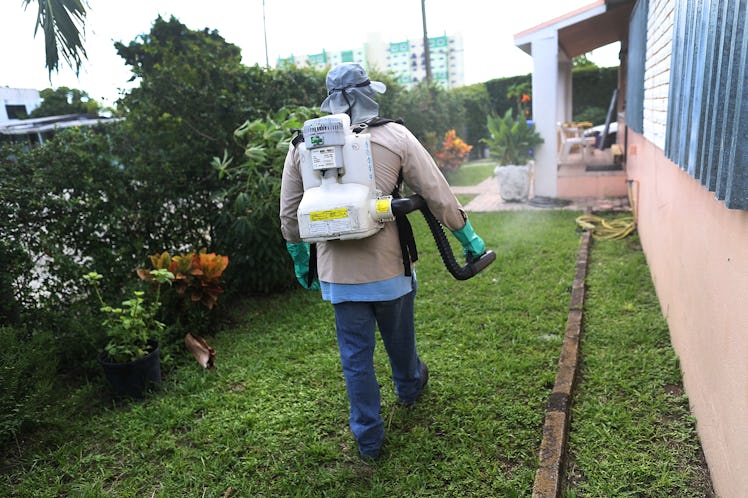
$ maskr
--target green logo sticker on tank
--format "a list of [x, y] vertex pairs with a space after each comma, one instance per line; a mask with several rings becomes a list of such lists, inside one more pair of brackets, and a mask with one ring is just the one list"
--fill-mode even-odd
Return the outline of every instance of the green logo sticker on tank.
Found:
[[314, 135], [310, 137], [310, 141], [313, 146], [317, 146], [325, 144], [324, 143], [324, 138], [321, 136], [314, 136]]

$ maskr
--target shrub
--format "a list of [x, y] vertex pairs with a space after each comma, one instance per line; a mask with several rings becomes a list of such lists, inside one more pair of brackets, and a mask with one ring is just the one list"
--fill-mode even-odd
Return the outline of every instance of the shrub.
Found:
[[264, 120], [247, 121], [235, 131], [234, 138], [244, 151], [242, 157], [231, 157], [227, 151], [222, 158], [214, 158], [213, 163], [225, 187], [220, 196], [223, 208], [220, 212], [215, 231], [214, 248], [219, 252], [232, 255], [232, 262], [225, 275], [228, 287], [247, 293], [276, 291], [292, 287], [296, 281], [279, 227], [280, 186], [284, 162], [292, 136], [291, 129], [301, 129], [304, 121], [318, 115], [315, 110], [303, 107], [282, 109]]
[[524, 82], [511, 85], [507, 92], [507, 98], [512, 99], [516, 101], [516, 107], [518, 115], [522, 115], [528, 120], [531, 116], [531, 86], [530, 82]]
[[[386, 117], [402, 117], [406, 125], [416, 138], [423, 142], [426, 138], [426, 133], [433, 131], [440, 137], [450, 129], [463, 130], [465, 121], [465, 115], [461, 100], [453, 93], [446, 90], [435, 84], [428, 85], [425, 81], [409, 90], [400, 92], [396, 97], [387, 112], [394, 112], [394, 114], [381, 114]], [[389, 91], [382, 95], [387, 95]]]
[[443, 173], [453, 172], [459, 169], [465, 162], [472, 148], [456, 135], [456, 130], [450, 130], [444, 134], [444, 139], [441, 145], [433, 154], [436, 161]]
[[593, 106], [591, 107], [587, 107], [579, 111], [580, 112], [572, 117], [575, 122], [589, 122], [593, 124], [602, 124], [605, 122], [607, 115], [607, 110], [601, 107]]
[[27, 331], [22, 328], [0, 326], [0, 444], [7, 443], [26, 427], [41, 422], [54, 389], [54, 382], [57, 366], [57, 358], [51, 334], [38, 331]]
[[501, 115], [509, 109], [516, 108], [516, 100], [511, 94], [511, 88], [521, 88], [526, 83], [531, 83], [531, 74], [527, 74], [490, 80], [485, 83], [490, 103], [490, 108], [491, 112], [496, 114]]
[[517, 119], [512, 116], [512, 109], [508, 109], [503, 116], [489, 115], [487, 123], [491, 138], [482, 140], [489, 146], [491, 157], [499, 161], [499, 165], [522, 165], [527, 164], [533, 152], [533, 148], [543, 143], [543, 140], [535, 129], [534, 125], [529, 125], [521, 113]]
[[482, 83], [472, 85], [464, 86], [449, 90], [459, 102], [459, 106], [464, 110], [464, 125], [462, 129], [458, 128], [456, 123], [451, 126], [457, 129], [459, 135], [463, 138], [465, 142], [473, 146], [473, 148], [470, 153], [471, 157], [478, 158], [483, 157], [483, 147], [480, 141], [483, 138], [487, 138], [488, 134], [485, 117], [489, 114], [490, 107], [490, 103], [486, 85]]
[[154, 281], [154, 270], [168, 270], [172, 276], [170, 288], [163, 289], [164, 315], [167, 322], [178, 326], [179, 335], [186, 331], [196, 334], [204, 334], [211, 331], [218, 298], [224, 291], [222, 287], [222, 276], [229, 263], [229, 257], [201, 250], [172, 256], [166, 251], [150, 256], [152, 270], [138, 269], [137, 272], [140, 278], [147, 281]]
[[28, 256], [18, 244], [8, 240], [0, 240], [0, 297], [0, 322], [11, 325], [19, 323], [20, 319], [21, 308], [14, 287], [15, 282], [23, 275], [27, 274], [33, 266]]
[[[85, 286], [80, 277], [82, 264], [95, 271], [124, 275], [132, 271], [144, 243], [138, 232], [138, 205], [130, 204], [135, 183], [130, 181], [113, 151], [109, 137], [94, 129], [79, 128], [62, 130], [43, 145], [28, 149], [18, 146], [9, 146], [0, 150], [0, 239], [3, 240], [4, 291], [9, 290], [7, 311], [3, 314], [16, 315], [15, 321], [35, 330], [42, 330], [51, 335], [56, 347], [48, 352], [49, 358], [68, 372], [89, 368], [88, 361], [94, 359], [96, 350], [103, 342], [101, 333], [90, 309], [77, 305]], [[107, 297], [120, 297], [123, 280], [112, 278], [103, 287]]]
[[583, 121], [577, 117], [587, 109], [596, 107], [602, 109], [603, 113], [594, 119], [584, 118], [596, 124], [604, 123], [607, 111], [614, 91], [618, 85], [618, 67], [607, 68], [584, 67], [572, 69], [572, 115], [575, 121]]

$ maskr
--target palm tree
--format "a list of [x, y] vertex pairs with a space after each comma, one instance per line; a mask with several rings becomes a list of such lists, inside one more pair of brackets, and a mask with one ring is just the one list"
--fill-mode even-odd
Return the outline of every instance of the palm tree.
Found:
[[82, 59], [87, 57], [83, 44], [86, 9], [81, 0], [23, 0], [24, 10], [30, 4], [35, 1], [38, 7], [37, 22], [34, 33], [35, 37], [40, 26], [44, 32], [46, 59], [46, 66], [50, 73], [58, 70], [60, 53], [70, 67], [78, 74], [82, 64]]

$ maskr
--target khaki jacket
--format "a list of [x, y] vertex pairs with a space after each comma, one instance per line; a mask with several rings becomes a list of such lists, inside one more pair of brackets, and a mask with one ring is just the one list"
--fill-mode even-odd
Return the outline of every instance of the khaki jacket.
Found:
[[[387, 194], [394, 190], [401, 169], [404, 181], [412, 191], [421, 195], [436, 218], [451, 231], [464, 227], [467, 217], [431, 156], [410, 131], [395, 122], [383, 125], [366, 129], [363, 133], [370, 133], [376, 188]], [[351, 240], [321, 242], [317, 244], [318, 274], [321, 281], [347, 284], [368, 283], [396, 277], [404, 273], [402, 255], [396, 222], [387, 222], [382, 230], [367, 238]], [[295, 147], [291, 144], [285, 161], [282, 179], [280, 206], [281, 231], [285, 240], [292, 243], [300, 241], [297, 217], [297, 209], [304, 192], [299, 166], [299, 157]]]

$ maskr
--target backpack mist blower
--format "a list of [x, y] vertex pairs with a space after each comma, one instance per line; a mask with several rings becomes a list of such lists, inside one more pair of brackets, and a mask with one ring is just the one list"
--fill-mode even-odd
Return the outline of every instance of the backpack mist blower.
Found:
[[[410, 275], [410, 261], [415, 262], [417, 258], [413, 234], [406, 214], [419, 209], [426, 220], [447, 270], [458, 280], [469, 279], [490, 265], [496, 258], [495, 252], [489, 250], [475, 259], [469, 258], [464, 266], [458, 265], [442, 226], [429, 209], [423, 197], [417, 194], [403, 198], [398, 197], [401, 178], [391, 196], [376, 190], [370, 136], [359, 132], [364, 128], [351, 129], [350, 118], [347, 114], [335, 114], [306, 121], [302, 131], [293, 141], [299, 152], [301, 173], [304, 189], [304, 194], [297, 211], [301, 239], [310, 243], [331, 240], [358, 239], [368, 237], [378, 232], [387, 221], [397, 222], [406, 275]], [[380, 118], [366, 124], [368, 128], [394, 121]]]

